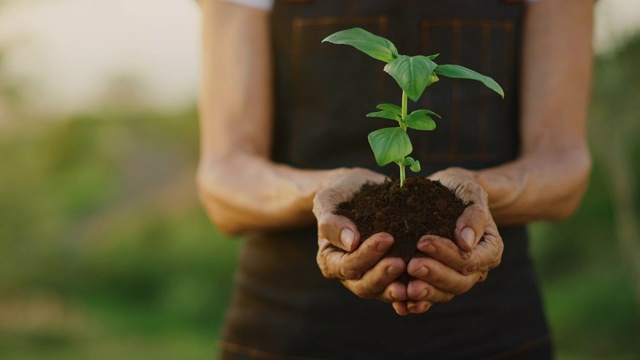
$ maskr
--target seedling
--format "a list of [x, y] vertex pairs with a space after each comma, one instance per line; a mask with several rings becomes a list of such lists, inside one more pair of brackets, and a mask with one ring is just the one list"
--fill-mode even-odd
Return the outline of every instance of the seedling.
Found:
[[439, 54], [427, 56], [409, 56], [399, 54], [394, 44], [385, 38], [375, 35], [360, 28], [354, 28], [337, 32], [325, 38], [323, 42], [348, 45], [352, 46], [377, 60], [385, 62], [384, 71], [394, 78], [402, 90], [401, 106], [386, 103], [377, 105], [379, 111], [368, 113], [367, 117], [383, 118], [398, 122], [398, 126], [379, 129], [372, 132], [367, 136], [378, 166], [384, 166], [393, 162], [400, 167], [400, 188], [405, 184], [405, 169], [408, 165], [413, 172], [420, 172], [420, 162], [408, 156], [412, 152], [413, 148], [407, 132], [408, 128], [419, 130], [431, 131], [437, 127], [433, 117], [442, 118], [431, 110], [422, 109], [416, 110], [408, 114], [407, 105], [409, 98], [416, 103], [427, 87], [439, 81], [438, 75], [454, 78], [467, 79], [479, 81], [504, 98], [504, 93], [501, 87], [491, 78], [459, 65], [438, 65], [434, 61]]

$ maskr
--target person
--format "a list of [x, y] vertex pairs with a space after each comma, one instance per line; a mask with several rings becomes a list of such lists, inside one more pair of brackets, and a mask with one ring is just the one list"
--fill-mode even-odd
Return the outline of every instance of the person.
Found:
[[[588, 0], [541, 0], [534, 2], [495, 0], [454, 0], [446, 2], [417, 0], [276, 0], [272, 8], [267, 4], [250, 5], [251, 0], [201, 0], [203, 23], [203, 70], [200, 102], [201, 156], [197, 179], [201, 201], [212, 221], [223, 233], [244, 235], [234, 295], [220, 341], [221, 359], [468, 359], [489, 358], [546, 359], [554, 355], [528, 247], [525, 224], [535, 221], [565, 219], [575, 211], [586, 188], [591, 166], [585, 132], [592, 66], [591, 38], [593, 2]], [[391, 166], [377, 168], [365, 136], [379, 124], [363, 117], [379, 103], [401, 98], [396, 85], [382, 70], [381, 64], [350, 48], [320, 43], [331, 32], [357, 26], [388, 38], [405, 54], [441, 54], [436, 63], [457, 63], [495, 78], [507, 92], [503, 101], [477, 84], [444, 79], [428, 89], [419, 103], [443, 115], [435, 132], [415, 137], [413, 157], [422, 161], [422, 173], [454, 190], [464, 201], [473, 201], [458, 220], [453, 240], [427, 235], [418, 240], [418, 249], [426, 255], [407, 262], [385, 255], [395, 241], [389, 233], [378, 233], [364, 240], [351, 220], [332, 213], [337, 203], [349, 199], [364, 182], [380, 182], [396, 171]], [[406, 271], [414, 278], [407, 285], [395, 280]]]

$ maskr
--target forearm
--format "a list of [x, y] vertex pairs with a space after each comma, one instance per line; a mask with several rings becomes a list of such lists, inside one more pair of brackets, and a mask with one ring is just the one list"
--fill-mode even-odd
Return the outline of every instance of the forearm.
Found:
[[589, 154], [584, 148], [561, 153], [555, 152], [533, 154], [494, 168], [474, 172], [474, 176], [477, 182], [483, 187], [489, 198], [489, 207], [496, 223], [500, 225], [511, 225], [522, 224], [542, 220], [561, 220], [571, 215], [578, 206], [587, 186], [591, 165]]
[[320, 171], [302, 170], [270, 162], [273, 103], [271, 54], [269, 16], [267, 12], [216, 0], [202, 0], [203, 28], [203, 59], [202, 84], [200, 100], [201, 156], [197, 179], [197, 183], [201, 200], [211, 219], [222, 232], [235, 233], [256, 229], [274, 229], [309, 224], [313, 221], [312, 206], [313, 197], [323, 183], [338, 175], [343, 170]]
[[342, 173], [343, 169], [329, 170], [301, 170], [274, 163], [259, 157], [243, 155], [238, 155], [230, 158], [201, 162], [198, 174], [198, 186], [201, 200], [211, 219], [221, 231], [231, 234], [258, 229], [275, 229], [308, 225], [313, 223], [314, 219], [312, 212], [313, 198], [319, 189], [327, 182], [331, 181]]
[[489, 197], [489, 205], [496, 222], [503, 225], [524, 223], [537, 220], [555, 220], [565, 218], [574, 212], [586, 188], [591, 167], [591, 162], [586, 139], [586, 123], [591, 82], [592, 62], [592, 47], [591, 43], [593, 0], [541, 0], [533, 4], [528, 5], [523, 34], [521, 97], [521, 155], [516, 161], [475, 173], [476, 180], [483, 186]]

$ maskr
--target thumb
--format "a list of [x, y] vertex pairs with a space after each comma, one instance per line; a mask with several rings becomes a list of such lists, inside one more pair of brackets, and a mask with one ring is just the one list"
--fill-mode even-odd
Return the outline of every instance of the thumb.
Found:
[[464, 227], [460, 232], [456, 240], [457, 243], [460, 248], [467, 252], [472, 250], [477, 242], [475, 232], [472, 228], [468, 227]]
[[318, 237], [326, 239], [333, 245], [347, 252], [352, 252], [359, 246], [360, 240], [360, 234], [355, 225], [349, 218], [331, 213], [323, 215], [318, 219]]
[[487, 210], [479, 205], [475, 204], [466, 208], [465, 210], [458, 220], [456, 225], [456, 229], [454, 233], [454, 240], [461, 249], [467, 252], [473, 250], [484, 234], [484, 230], [487, 225]]

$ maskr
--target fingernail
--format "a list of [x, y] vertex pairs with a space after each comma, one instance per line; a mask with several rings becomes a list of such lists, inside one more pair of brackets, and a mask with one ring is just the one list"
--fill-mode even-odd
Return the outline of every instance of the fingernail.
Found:
[[469, 227], [465, 227], [461, 232], [461, 236], [465, 243], [469, 245], [470, 248], [472, 248], [474, 243], [475, 238], [475, 234], [473, 230]]
[[436, 252], [436, 248], [433, 244], [429, 244], [425, 246], [424, 246], [422, 250], [423, 252], [431, 254]]
[[352, 230], [348, 228], [344, 228], [341, 232], [340, 239], [342, 243], [347, 251], [351, 250], [351, 246], [354, 240], [355, 235], [353, 231]]
[[429, 273], [429, 269], [423, 266], [424, 267], [420, 267], [416, 272], [416, 276], [417, 275], [421, 277], [426, 277]]
[[408, 301], [407, 304], [407, 308], [409, 311], [410, 312], [414, 312], [415, 308], [417, 304], [415, 301]]
[[423, 313], [427, 311], [429, 307], [429, 304], [426, 302], [422, 302], [420, 305], [420, 313]]
[[391, 275], [396, 275], [400, 274], [401, 271], [402, 273], [402, 269], [393, 266], [389, 266], [388, 268], [387, 266], [387, 273]]
[[428, 292], [427, 289], [424, 289], [419, 295], [417, 299], [421, 299], [425, 297], [426, 296]]
[[391, 244], [388, 242], [379, 242], [376, 246], [376, 251], [377, 251], [381, 253], [385, 252], [390, 249], [389, 248]]

